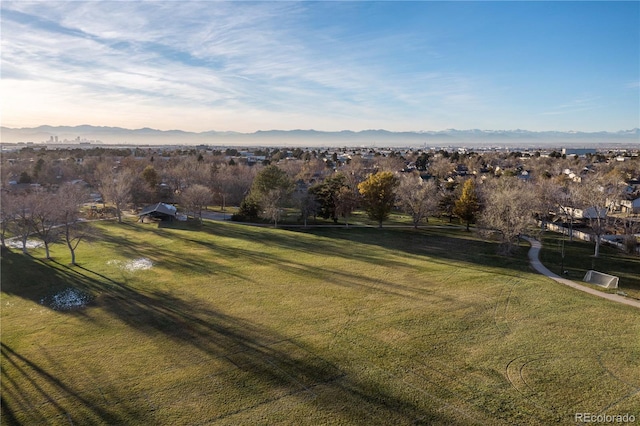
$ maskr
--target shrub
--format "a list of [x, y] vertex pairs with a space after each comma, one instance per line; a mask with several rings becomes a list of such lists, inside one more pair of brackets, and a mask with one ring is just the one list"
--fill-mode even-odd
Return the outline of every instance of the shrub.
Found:
[[231, 219], [234, 221], [257, 221], [261, 210], [261, 207], [257, 201], [250, 196], [243, 199], [240, 205], [237, 213], [233, 215]]

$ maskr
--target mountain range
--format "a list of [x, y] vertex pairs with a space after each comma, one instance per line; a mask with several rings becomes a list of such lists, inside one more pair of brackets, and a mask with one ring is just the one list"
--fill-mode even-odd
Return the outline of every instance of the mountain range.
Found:
[[482, 146], [553, 147], [579, 146], [583, 147], [614, 146], [623, 146], [636, 147], [640, 146], [640, 128], [614, 132], [579, 132], [511, 130], [481, 130], [477, 129], [463, 130], [450, 129], [439, 131], [416, 131], [394, 132], [385, 130], [341, 131], [297, 130], [262, 130], [251, 133], [220, 131], [190, 132], [179, 130], [170, 130], [166, 131], [148, 128], [134, 129], [86, 125], [74, 126], [51, 126], [45, 125], [32, 128], [16, 128], [0, 127], [1, 143], [49, 143], [56, 140], [61, 144], [87, 143], [96, 144], [176, 145], [259, 146], [394, 146]]

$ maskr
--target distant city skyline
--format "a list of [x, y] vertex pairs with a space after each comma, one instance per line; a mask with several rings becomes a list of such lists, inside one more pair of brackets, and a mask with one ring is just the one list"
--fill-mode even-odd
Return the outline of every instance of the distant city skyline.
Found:
[[258, 2], [178, 1], [1, 2], [1, 125], [6, 127], [71, 126], [84, 124], [130, 128], [178, 129], [192, 132], [312, 129], [327, 131], [381, 129], [392, 131], [434, 131], [452, 128], [498, 130], [612, 132], [640, 127], [640, 2]]

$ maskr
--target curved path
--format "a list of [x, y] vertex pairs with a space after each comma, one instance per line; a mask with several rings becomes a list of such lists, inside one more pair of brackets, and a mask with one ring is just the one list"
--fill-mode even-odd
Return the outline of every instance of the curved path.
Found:
[[583, 286], [572, 281], [561, 277], [553, 273], [540, 262], [539, 257], [539, 252], [542, 246], [538, 240], [527, 237], [523, 237], [531, 243], [531, 248], [528, 253], [529, 260], [533, 268], [538, 272], [560, 283], [581, 291], [589, 293], [593, 295], [613, 301], [640, 308], [640, 301], [626, 298], [616, 294], [605, 293], [589, 287]]

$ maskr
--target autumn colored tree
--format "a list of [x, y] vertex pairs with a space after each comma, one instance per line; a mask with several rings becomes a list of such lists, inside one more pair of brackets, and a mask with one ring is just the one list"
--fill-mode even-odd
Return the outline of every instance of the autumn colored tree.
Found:
[[370, 174], [367, 179], [358, 185], [358, 189], [362, 197], [364, 207], [369, 217], [373, 220], [377, 221], [380, 227], [382, 227], [382, 222], [387, 219], [392, 210], [395, 203], [396, 194], [395, 191], [399, 183], [398, 179], [392, 172], [384, 171], [373, 174]]
[[472, 179], [468, 179], [463, 183], [462, 193], [459, 199], [455, 203], [453, 213], [466, 223], [466, 230], [469, 231], [471, 223], [475, 222], [476, 216], [480, 209], [479, 199], [477, 194], [475, 181]]

